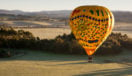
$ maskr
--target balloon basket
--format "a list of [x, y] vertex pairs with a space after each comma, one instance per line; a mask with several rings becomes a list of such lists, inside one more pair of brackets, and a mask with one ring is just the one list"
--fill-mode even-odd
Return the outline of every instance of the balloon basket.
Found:
[[91, 63], [93, 62], [93, 57], [92, 56], [88, 56], [88, 62]]

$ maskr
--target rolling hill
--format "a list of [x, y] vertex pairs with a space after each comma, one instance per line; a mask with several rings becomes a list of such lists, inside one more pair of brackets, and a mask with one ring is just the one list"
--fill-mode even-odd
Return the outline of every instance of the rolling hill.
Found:
[[[0, 14], [6, 14], [21, 15], [31, 16], [35, 16], [46, 17], [44, 16], [51, 18], [64, 18], [68, 19], [69, 16], [71, 12], [71, 10], [65, 10], [51, 11], [47, 11], [33, 12], [26, 12], [18, 10], [0, 10]], [[128, 11], [112, 11], [115, 17], [115, 21], [118, 22], [127, 22], [132, 23], [132, 12]]]

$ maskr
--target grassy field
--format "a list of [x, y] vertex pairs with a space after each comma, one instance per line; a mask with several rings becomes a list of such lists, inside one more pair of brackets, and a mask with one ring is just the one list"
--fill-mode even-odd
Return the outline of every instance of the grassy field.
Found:
[[131, 39], [132, 37], [132, 31], [113, 31], [118, 33], [119, 33], [119, 32], [123, 34], [127, 34]]
[[[0, 76], [132, 76], [132, 56], [131, 54], [132, 52], [125, 52], [120, 55], [116, 56], [106, 56], [102, 57], [98, 56], [94, 56], [94, 62], [92, 63], [88, 63], [87, 60], [87, 56], [85, 55], [64, 55], [47, 53], [36, 51], [30, 51], [24, 50], [28, 52], [25, 55], [21, 56], [15, 56], [10, 58], [0, 59]], [[22, 49], [18, 51], [23, 51]]]
[[43, 26], [48, 26], [52, 25], [48, 22], [46, 22], [42, 21], [44, 22], [40, 21], [0, 21], [0, 24], [6, 24], [10, 26], [17, 27], [35, 27], [40, 26], [38, 27]]
[[0, 21], [0, 25], [4, 25], [2, 24], [14, 27], [65, 27], [65, 25], [66, 25], [64, 21], [39, 21], [25, 20], [18, 20], [14, 21]]
[[32, 32], [35, 37], [40, 37], [40, 39], [52, 39], [59, 35], [63, 35], [65, 33], [66, 34], [70, 34], [71, 32], [71, 30], [67, 28], [18, 28], [15, 30], [21, 30], [19, 29]]
[[[32, 32], [35, 37], [40, 37], [40, 39], [52, 39], [59, 35], [63, 35], [65, 33], [66, 34], [70, 34], [71, 33], [71, 29], [69, 28], [18, 28], [15, 30], [18, 30], [22, 29], [23, 30]], [[132, 31], [113, 31], [115, 32], [119, 32], [117, 33], [121, 32], [122, 34], [126, 34], [130, 37], [132, 38]]]

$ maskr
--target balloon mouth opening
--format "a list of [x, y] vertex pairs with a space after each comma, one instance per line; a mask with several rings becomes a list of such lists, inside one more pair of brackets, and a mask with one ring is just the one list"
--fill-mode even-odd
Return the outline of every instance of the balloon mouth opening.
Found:
[[99, 41], [97, 40], [88, 40], [88, 43], [97, 43]]
[[95, 49], [91, 49], [85, 48], [86, 53], [90, 56], [94, 54], [93, 53], [95, 52]]

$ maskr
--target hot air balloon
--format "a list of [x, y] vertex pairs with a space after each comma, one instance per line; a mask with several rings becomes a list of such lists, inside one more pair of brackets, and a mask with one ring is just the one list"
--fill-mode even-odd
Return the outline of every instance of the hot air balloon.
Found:
[[92, 58], [92, 56], [95, 52], [101, 45], [111, 33], [112, 30], [114, 25], [114, 18], [112, 12], [108, 9], [102, 6], [82, 6], [75, 8], [72, 13], [71, 13], [69, 22], [72, 32], [77, 40], [78, 40], [79, 44], [84, 48], [86, 52], [89, 57], [89, 62]]

